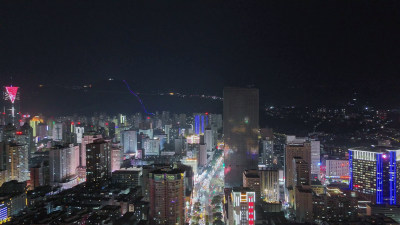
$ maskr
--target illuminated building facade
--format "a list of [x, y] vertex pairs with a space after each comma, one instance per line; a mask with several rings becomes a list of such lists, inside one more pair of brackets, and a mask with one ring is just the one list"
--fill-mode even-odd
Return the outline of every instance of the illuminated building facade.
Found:
[[206, 128], [209, 124], [209, 118], [208, 113], [197, 113], [195, 114], [194, 115], [194, 123], [193, 125], [194, 129], [194, 133], [198, 135], [203, 134], [204, 134]]
[[311, 140], [310, 142], [311, 146], [311, 171], [312, 179], [319, 179], [320, 173], [320, 164], [321, 166], [320, 160], [321, 162], [320, 155], [320, 141], [315, 140]]
[[255, 202], [256, 196], [255, 192], [248, 188], [242, 187], [234, 187], [230, 193], [230, 195], [228, 198], [228, 216], [229, 224], [238, 225], [254, 225], [256, 219], [255, 206]]
[[50, 182], [51, 185], [57, 185], [65, 182], [69, 179], [74, 178], [76, 173], [76, 169], [79, 164], [79, 147], [71, 145], [66, 147], [58, 146], [52, 148], [49, 152], [49, 160]]
[[181, 225], [185, 224], [185, 210], [184, 206], [185, 188], [184, 180], [185, 178], [185, 170], [181, 169], [173, 169], [167, 168], [165, 169], [160, 169], [153, 171], [149, 173], [150, 201], [150, 210], [149, 214], [151, 224], [168, 224]]
[[105, 141], [102, 139], [97, 139], [92, 143], [86, 145], [86, 180], [87, 184], [91, 185], [98, 186], [103, 180], [111, 175], [111, 148], [110, 143]]
[[341, 178], [339, 177], [347, 178], [349, 175], [349, 161], [347, 160], [339, 160], [333, 159], [331, 160], [326, 160], [325, 163], [325, 177], [326, 179], [333, 178]]
[[121, 141], [123, 145], [123, 150], [124, 154], [135, 153], [137, 152], [137, 143], [138, 145], [137, 136], [137, 132], [132, 130], [126, 130], [128, 131], [123, 131], [121, 137]]
[[153, 139], [147, 138], [143, 140], [143, 144], [144, 154], [146, 156], [156, 156], [160, 155], [160, 140], [158, 139]]
[[10, 221], [12, 217], [17, 215], [23, 210], [27, 207], [27, 186], [26, 182], [17, 182], [16, 180], [12, 180], [3, 184], [0, 188], [0, 224], [2, 224]]
[[16, 180], [20, 182], [29, 180], [29, 175], [28, 154], [28, 146], [26, 145], [22, 145], [14, 143], [10, 143], [6, 145], [7, 159], [8, 157], [7, 163], [7, 167], [6, 167], [9, 173], [9, 180]]
[[52, 137], [54, 141], [62, 141], [64, 136], [63, 132], [65, 132], [65, 127], [63, 123], [59, 122], [55, 123], [54, 122], [53, 128], [53, 132]]
[[260, 190], [260, 184], [261, 180], [259, 175], [259, 171], [257, 170], [245, 170], [243, 173], [243, 187], [247, 187], [254, 191], [257, 198], [256, 201], [257, 203], [261, 199]]
[[279, 181], [279, 170], [277, 169], [273, 169], [266, 167], [260, 167], [259, 173], [260, 175], [260, 191], [261, 197], [264, 201], [268, 202], [275, 203], [279, 202], [280, 198], [279, 199], [280, 194]]
[[370, 198], [371, 201], [376, 204], [387, 204], [394, 205], [400, 203], [400, 196], [398, 196], [400, 185], [399, 169], [400, 167], [400, 149], [387, 147], [373, 146], [374, 147], [362, 148], [364, 147], [349, 149], [349, 188], [358, 192], [362, 195]]
[[262, 140], [262, 152], [260, 155], [261, 165], [265, 165], [267, 167], [272, 168], [276, 166], [277, 164], [277, 158], [275, 154], [274, 153], [274, 148], [273, 150], [274, 142], [269, 138], [264, 139], [266, 140]]
[[204, 141], [206, 145], [206, 148], [207, 152], [210, 152], [215, 148], [214, 133], [212, 129], [206, 129], [205, 132], [204, 137]]
[[258, 165], [258, 148], [259, 108], [259, 93], [258, 89], [250, 88], [235, 88], [229, 87], [224, 89], [223, 111], [224, 115], [223, 123], [224, 143], [225, 183], [225, 187], [236, 187], [242, 185], [243, 171], [247, 169], [257, 169]]

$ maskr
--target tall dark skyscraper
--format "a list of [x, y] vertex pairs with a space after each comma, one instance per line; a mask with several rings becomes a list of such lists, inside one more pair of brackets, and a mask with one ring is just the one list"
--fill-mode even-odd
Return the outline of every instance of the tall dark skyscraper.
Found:
[[229, 87], [224, 88], [223, 117], [223, 125], [224, 141], [225, 145], [224, 150], [225, 178], [225, 187], [229, 187], [242, 186], [243, 171], [247, 169], [257, 169], [258, 163], [258, 152], [259, 106], [259, 93], [258, 89], [250, 88], [238, 88]]

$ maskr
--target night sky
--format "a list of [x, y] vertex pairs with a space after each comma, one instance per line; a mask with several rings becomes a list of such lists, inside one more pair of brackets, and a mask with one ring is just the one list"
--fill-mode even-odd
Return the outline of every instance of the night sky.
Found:
[[[96, 91], [101, 87], [103, 91], [113, 93], [103, 83], [110, 77], [114, 78], [116, 83], [124, 79], [130, 82], [137, 91], [151, 93], [170, 91], [189, 93], [202, 93], [222, 96], [223, 86], [240, 86], [253, 85], [260, 88], [262, 104], [289, 104], [308, 105], [341, 103], [351, 98], [351, 93], [356, 91], [369, 103], [385, 107], [398, 107], [400, 79], [400, 2], [396, 1], [70, 1], [9, 1], [0, 2], [0, 85], [11, 83], [23, 87], [27, 110], [40, 111], [56, 109], [54, 102], [73, 102], [85, 94], [69, 88], [75, 85], [93, 84]], [[153, 99], [150, 108], [156, 109], [164, 100]], [[96, 100], [93, 94], [82, 100], [82, 104]], [[44, 84], [46, 88], [39, 89], [38, 84]]]

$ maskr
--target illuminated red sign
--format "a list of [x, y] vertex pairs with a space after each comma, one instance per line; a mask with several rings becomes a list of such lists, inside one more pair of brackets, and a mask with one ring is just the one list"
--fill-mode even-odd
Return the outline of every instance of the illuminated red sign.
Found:
[[[249, 202], [248, 203], [248, 224], [250, 225], [254, 225], [254, 202]], [[249, 198], [249, 201], [253, 200], [250, 198]]]
[[17, 131], [16, 134], [17, 135], [22, 135], [22, 132], [21, 131]]
[[11, 101], [13, 104], [16, 98], [17, 92], [19, 87], [5, 87], [10, 100], [11, 100]]

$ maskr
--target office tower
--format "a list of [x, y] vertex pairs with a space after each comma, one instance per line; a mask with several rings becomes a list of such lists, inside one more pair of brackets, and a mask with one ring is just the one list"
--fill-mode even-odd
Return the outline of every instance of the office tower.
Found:
[[30, 119], [29, 124], [31, 128], [32, 126], [33, 132], [34, 133], [32, 133], [34, 137], [38, 136], [38, 125], [41, 123], [43, 123], [43, 119], [42, 119], [38, 116], [34, 116], [34, 117]]
[[15, 143], [9, 143], [7, 144], [6, 145], [6, 150], [8, 158], [7, 163], [7, 168], [9, 175], [9, 180], [16, 180], [20, 182], [24, 181], [29, 180], [28, 154], [28, 146], [26, 145], [22, 145]]
[[84, 131], [84, 127], [76, 126], [75, 129], [76, 138], [76, 142], [77, 144], [81, 144], [83, 139]]
[[243, 173], [243, 187], [247, 187], [254, 191], [256, 196], [256, 202], [259, 202], [261, 198], [260, 191], [260, 185], [261, 181], [258, 170], [245, 170]]
[[195, 134], [200, 135], [200, 134], [204, 134], [205, 130], [209, 123], [209, 120], [208, 113], [196, 113], [192, 116], [194, 116], [194, 122], [193, 126], [194, 128]]
[[332, 159], [329, 159], [325, 160], [325, 177], [326, 179], [335, 178], [348, 178], [349, 174], [349, 162], [348, 160]]
[[28, 150], [28, 159], [32, 158], [31, 157], [31, 154], [35, 152], [36, 150], [34, 146], [33, 140], [32, 129], [29, 125], [30, 124], [26, 123], [21, 127], [20, 126], [20, 130], [16, 132], [16, 137], [15, 135], [16, 141], [17, 143], [22, 145], [26, 145], [26, 146]]
[[262, 153], [260, 154], [261, 156], [261, 165], [265, 165], [266, 167], [271, 168], [276, 167], [278, 162], [277, 163], [277, 158], [275, 154], [274, 153], [274, 143], [272, 139], [268, 138], [261, 141], [262, 145]]
[[8, 86], [4, 87], [3, 96], [4, 104], [3, 113], [5, 116], [5, 120], [3, 125], [11, 124], [19, 127], [20, 112], [20, 91], [19, 87], [14, 87], [11, 85], [12, 86]]
[[295, 200], [294, 209], [296, 213], [296, 222], [302, 223], [307, 222], [309, 223], [313, 222], [313, 211], [312, 196], [312, 192], [311, 188], [304, 187], [300, 186], [295, 187]]
[[37, 130], [36, 134], [38, 138], [38, 141], [40, 141], [48, 137], [48, 127], [47, 125], [43, 123], [39, 123], [36, 130]]
[[137, 142], [138, 144], [137, 137], [137, 132], [132, 130], [127, 130], [122, 132], [122, 136], [121, 141], [123, 145], [123, 150], [124, 154], [127, 154], [136, 153], [137, 149]]
[[164, 169], [160, 169], [153, 171], [149, 173], [150, 201], [150, 210], [149, 215], [151, 224], [168, 224], [181, 225], [185, 224], [184, 196], [185, 196], [184, 190], [184, 186], [185, 170], [179, 169], [171, 169], [168, 168]]
[[70, 146], [56, 146], [52, 148], [49, 152], [49, 162], [50, 180], [50, 184], [56, 186], [62, 183], [67, 183], [76, 173], [76, 168], [78, 167], [79, 159], [79, 146], [68, 145]]
[[18, 215], [23, 210], [27, 207], [27, 182], [19, 182], [15, 180], [10, 181], [2, 184], [0, 188], [0, 198], [1, 202], [0, 207], [0, 223], [10, 222], [11, 218]]
[[200, 168], [201, 167], [203, 167], [207, 165], [207, 154], [206, 145], [202, 144], [200, 144], [199, 151], [199, 155], [198, 160]]
[[154, 139], [158, 139], [160, 142], [160, 150], [162, 150], [166, 147], [164, 147], [166, 142], [167, 136], [164, 134], [156, 134], [158, 135], [154, 135]]
[[260, 177], [260, 191], [261, 196], [264, 201], [272, 203], [276, 203], [280, 201], [280, 197], [279, 178], [279, 170], [265, 167], [261, 167], [259, 171]]
[[165, 125], [165, 127], [164, 131], [167, 136], [167, 143], [169, 144], [172, 138], [170, 134], [170, 130], [172, 127], [172, 125]]
[[144, 155], [147, 156], [159, 156], [160, 154], [160, 140], [156, 139], [145, 138], [143, 142]]
[[293, 159], [292, 168], [293, 174], [290, 176], [293, 177], [293, 182], [295, 186], [310, 186], [311, 182], [310, 177], [309, 165], [306, 161], [299, 157], [294, 157]]
[[236, 225], [244, 225], [242, 224], [250, 225], [254, 225], [256, 220], [255, 207], [255, 198], [256, 200], [255, 192], [248, 188], [240, 187], [235, 187], [231, 189], [230, 188], [226, 189], [225, 194], [225, 199], [227, 199], [228, 206], [227, 209], [228, 213], [227, 214], [229, 224]]
[[120, 169], [121, 167], [121, 161], [122, 159], [121, 150], [117, 148], [113, 147], [112, 146], [111, 153], [111, 171], [115, 171]]
[[132, 188], [141, 186], [141, 184], [142, 168], [138, 168], [135, 167], [131, 168], [122, 168], [112, 172], [112, 183], [117, 186], [121, 188]]
[[187, 146], [186, 139], [184, 137], [180, 137], [176, 139], [175, 140], [175, 154], [182, 154], [187, 151]]
[[[340, 190], [340, 188], [330, 187], [326, 187], [326, 195], [321, 195], [326, 198], [324, 200], [325, 205], [324, 206], [325, 210], [321, 214], [325, 217], [324, 221], [340, 222], [349, 221], [347, 220], [356, 219], [359, 210], [358, 206], [358, 202], [359, 198], [348, 190]], [[314, 212], [315, 218], [317, 212]]]
[[105, 141], [102, 139], [96, 139], [91, 143], [86, 145], [86, 180], [88, 185], [99, 186], [103, 180], [111, 175], [111, 148], [110, 143]]
[[153, 129], [139, 129], [139, 134], [143, 134], [147, 136], [152, 139], [153, 137]]
[[58, 122], [53, 125], [53, 133], [52, 137], [54, 141], [62, 141], [64, 136], [63, 132], [65, 132], [64, 124], [60, 122]]
[[365, 197], [369, 198], [374, 204], [389, 204], [391, 205], [400, 204], [400, 196], [398, 196], [398, 192], [400, 183], [396, 181], [400, 181], [400, 174], [397, 169], [400, 168], [400, 161], [398, 160], [400, 155], [400, 149], [396, 148], [376, 146], [377, 147], [362, 147], [349, 149], [349, 177], [350, 175], [349, 185], [350, 189], [358, 192]]
[[320, 164], [321, 166], [320, 160], [321, 162], [320, 155], [320, 141], [312, 140], [310, 141], [311, 145], [311, 171], [312, 179], [315, 180], [320, 178]]
[[44, 176], [44, 172], [43, 168], [44, 166], [42, 162], [41, 164], [39, 164], [30, 168], [30, 185], [32, 189], [34, 189], [38, 187], [43, 186], [45, 183]]
[[221, 129], [222, 129], [223, 125], [222, 115], [220, 114], [209, 114], [209, 118], [210, 124], [211, 129], [217, 131]]
[[[310, 142], [306, 142], [300, 141], [302, 142], [290, 142], [286, 145], [285, 162], [285, 187], [289, 189], [293, 189], [296, 185], [294, 181], [294, 175], [293, 160], [296, 156], [302, 159], [309, 164], [307, 165], [310, 166], [311, 158], [311, 146]], [[309, 177], [311, 177], [311, 171], [309, 168], [308, 170], [310, 173]]]
[[214, 140], [214, 134], [212, 129], [208, 128], [205, 130], [204, 139], [206, 146], [206, 148], [207, 152], [211, 152], [214, 148], [215, 145]]
[[94, 142], [95, 140], [103, 138], [102, 137], [102, 135], [96, 134], [84, 134], [82, 143], [80, 145], [80, 167], [85, 168], [86, 166], [86, 148], [87, 144], [90, 144]]
[[223, 123], [224, 143], [225, 183], [225, 187], [234, 187], [242, 185], [242, 174], [245, 169], [257, 169], [258, 161], [258, 138], [259, 116], [259, 94], [258, 89], [250, 88], [235, 88], [229, 87], [224, 89], [224, 95], [223, 110], [224, 116]]

